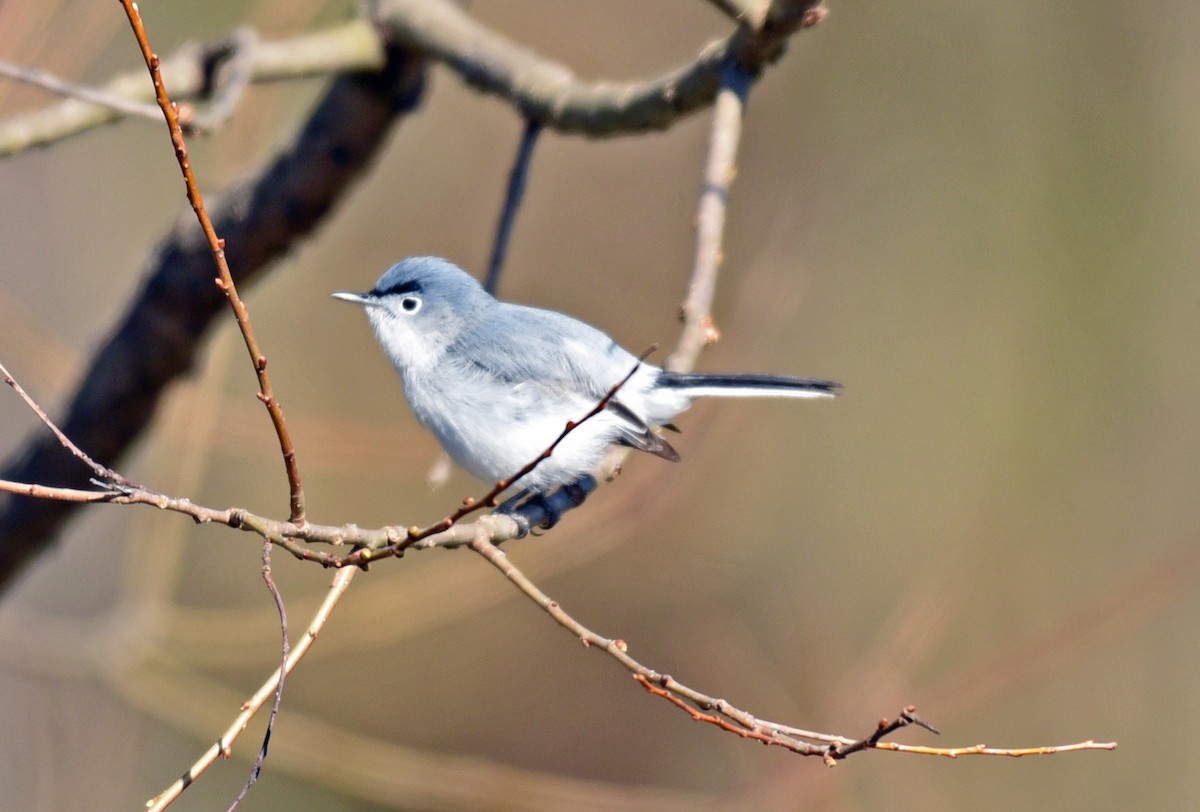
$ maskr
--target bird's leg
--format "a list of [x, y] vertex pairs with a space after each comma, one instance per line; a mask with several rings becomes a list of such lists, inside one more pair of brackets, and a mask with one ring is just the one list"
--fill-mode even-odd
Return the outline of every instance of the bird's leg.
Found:
[[548, 494], [522, 490], [499, 505], [494, 512], [511, 516], [519, 527], [519, 537], [524, 537], [533, 528], [549, 529], [556, 525], [563, 515], [568, 511], [583, 504], [588, 494], [598, 486], [595, 478], [590, 475], [584, 475]]

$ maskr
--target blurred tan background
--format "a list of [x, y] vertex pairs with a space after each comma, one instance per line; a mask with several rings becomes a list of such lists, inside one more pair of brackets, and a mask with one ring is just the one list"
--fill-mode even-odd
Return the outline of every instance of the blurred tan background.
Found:
[[[641, 457], [550, 534], [511, 545], [510, 556], [592, 629], [625, 639], [644, 662], [766, 718], [856, 736], [911, 701], [944, 735], [905, 730], [895, 740], [921, 744], [1019, 746], [1116, 739], [1120, 750], [1017, 760], [862, 754], [834, 768], [702, 727], [643, 691], [602, 655], [584, 650], [470, 552], [431, 552], [381, 564], [359, 580], [288, 686], [266, 770], [243, 809], [1089, 809], [1200, 807], [1200, 548], [1200, 363], [1200, 104], [1200, 5], [1185, 3], [831, 3], [828, 21], [800, 37], [752, 94], [715, 312], [724, 339], [702, 357], [701, 367], [827, 375], [847, 385], [835, 403], [705, 402], [680, 419], [682, 465]], [[0, 807], [27, 810], [136, 808], [176, 778], [222, 730], [278, 658], [278, 629], [253, 538], [142, 509], [91, 508], [0, 604]], [[439, 492], [424, 482], [437, 447], [415, 424], [361, 314], [327, 298], [330, 290], [367, 288], [387, 265], [408, 253], [442, 253], [480, 274], [522, 122], [502, 102], [476, 95], [438, 68], [420, 113], [399, 127], [374, 171], [316, 235], [246, 296], [297, 443], [314, 521], [425, 524], [480, 487], [459, 473]], [[52, 412], [137, 285], [143, 259], [185, 203], [163, 127], [132, 121], [0, 162], [0, 358]], [[709, 115], [700, 113], [663, 134], [599, 142], [544, 135], [501, 286], [505, 297], [567, 311], [607, 329], [632, 349], [673, 343], [688, 267]], [[194, 378], [176, 390], [124, 473], [205, 504], [286, 513], [283, 467], [231, 318], [218, 329]], [[729, 24], [702, 0], [589, 3], [475, 0], [472, 14], [590, 79], [648, 77], [687, 60]], [[0, 8], [0, 57], [92, 84], [139, 64], [118, 4], [8, 0]], [[302, 121], [316, 84], [254, 88], [229, 127], [192, 147], [201, 183], [211, 192], [252, 169]], [[352, 4], [257, 0], [239, 3], [143, 4], [159, 52], [247, 24], [271, 38], [342, 20]], [[182, 798], [179, 810], [224, 809], [243, 782], [261, 732], [261, 723]], [[275, 569], [297, 634], [323, 594], [329, 575], [276, 554]], [[12, 393], [0, 395], [0, 453], [12, 450], [36, 422]], [[2, 83], [0, 117], [50, 103], [43, 95]]]

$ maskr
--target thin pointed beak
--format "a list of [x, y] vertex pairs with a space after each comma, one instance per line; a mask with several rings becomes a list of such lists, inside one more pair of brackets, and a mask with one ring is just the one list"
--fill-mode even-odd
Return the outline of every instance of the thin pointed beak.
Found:
[[364, 306], [373, 306], [377, 304], [375, 300], [369, 297], [365, 294], [350, 292], [333, 292], [330, 297]]

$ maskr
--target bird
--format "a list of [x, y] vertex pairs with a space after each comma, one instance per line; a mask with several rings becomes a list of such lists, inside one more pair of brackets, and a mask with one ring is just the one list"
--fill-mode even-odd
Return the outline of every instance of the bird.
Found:
[[[771, 397], [822, 398], [836, 395], [841, 385], [830, 380], [769, 374], [685, 372], [670, 371], [639, 359], [601, 330], [560, 312], [497, 300], [475, 278], [446, 258], [414, 255], [388, 268], [368, 292], [333, 292], [332, 297], [362, 306], [379, 344], [399, 375], [410, 409], [460, 467], [486, 483], [504, 482], [540, 456], [563, 432], [569, 421], [576, 424], [551, 452], [521, 479], [519, 496], [544, 497], [559, 486], [570, 486], [595, 472], [610, 449], [621, 445], [677, 463], [680, 454], [656, 429], [678, 430], [671, 421], [700, 397]], [[578, 421], [603, 402], [603, 408], [586, 421]]]

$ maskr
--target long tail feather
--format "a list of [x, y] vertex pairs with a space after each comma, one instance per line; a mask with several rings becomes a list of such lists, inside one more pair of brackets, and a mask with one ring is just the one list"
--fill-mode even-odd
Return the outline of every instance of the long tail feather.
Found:
[[663, 371], [658, 380], [660, 386], [681, 390], [689, 397], [824, 397], [835, 396], [841, 387], [839, 383], [822, 379], [793, 377], [784, 375], [745, 373], [682, 373]]

